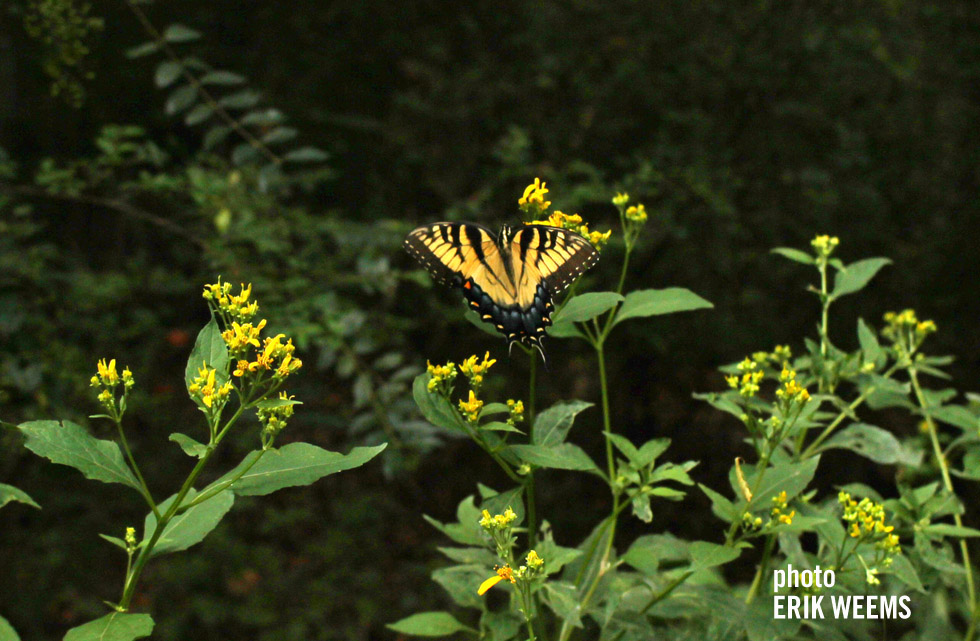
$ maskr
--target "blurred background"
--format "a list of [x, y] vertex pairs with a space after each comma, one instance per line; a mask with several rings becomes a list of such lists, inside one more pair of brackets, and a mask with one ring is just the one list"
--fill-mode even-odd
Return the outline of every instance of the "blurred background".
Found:
[[[200, 288], [217, 277], [251, 283], [273, 330], [294, 336], [306, 365], [291, 391], [304, 403], [284, 435], [343, 451], [356, 444], [390, 442], [382, 460], [305, 488], [240, 501], [202, 545], [150, 565], [136, 606], [157, 619], [155, 639], [393, 639], [383, 626], [417, 610], [447, 607], [449, 598], [428, 576], [445, 541], [421, 516], [447, 520], [479, 481], [502, 489], [506, 480], [474, 446], [433, 430], [414, 411], [409, 384], [428, 359], [439, 363], [490, 350], [497, 359], [486, 393], [498, 399], [526, 396], [528, 360], [464, 321], [456, 295], [434, 287], [400, 248], [404, 233], [421, 222], [463, 219], [495, 227], [519, 220], [515, 201], [534, 176], [547, 181], [554, 206], [605, 230], [617, 222], [611, 196], [625, 189], [652, 214], [629, 273], [629, 288], [682, 286], [714, 302], [714, 310], [623, 325], [609, 347], [615, 428], [636, 440], [672, 436], [671, 460], [701, 459], [695, 479], [721, 489], [733, 456], [747, 453], [736, 421], [691, 398], [692, 393], [724, 388], [717, 366], [784, 343], [799, 353], [819, 318], [809, 269], [768, 253], [774, 245], [806, 248], [818, 232], [840, 236], [843, 261], [881, 255], [894, 259], [863, 294], [834, 304], [829, 335], [840, 348], [855, 349], [858, 316], [877, 326], [884, 311], [913, 307], [940, 327], [931, 350], [955, 355], [954, 384], [975, 392], [980, 365], [980, 290], [977, 236], [980, 213], [980, 13], [966, 0], [606, 2], [294, 2], [5, 0], [0, 18], [0, 419], [73, 418], [108, 438], [108, 425], [85, 417], [98, 411], [88, 381], [99, 357], [130, 365], [138, 382], [126, 422], [153, 493], [168, 495], [192, 465], [166, 435], [200, 424], [180, 379], [196, 332], [208, 318]], [[144, 517], [138, 497], [40, 460], [6, 429], [0, 433], [0, 481], [25, 489], [44, 510], [10, 504], [0, 514], [0, 611], [26, 639], [60, 639], [66, 629], [104, 613], [103, 599], [117, 599], [125, 560], [96, 533], [117, 535]], [[550, 472], [538, 505], [563, 545], [576, 545], [606, 506], [604, 489], [574, 475]], [[595, 367], [582, 342], [552, 340], [538, 406], [565, 398], [598, 399]], [[703, 496], [693, 493], [685, 502], [656, 505], [652, 526], [630, 520], [622, 541], [651, 531], [716, 541], [720, 535]], [[843, 454], [821, 468], [821, 477], [887, 485], [895, 470]], [[583, 286], [614, 287], [622, 249], [615, 236]], [[598, 411], [583, 413], [575, 440], [591, 452], [600, 451]], [[229, 466], [258, 444], [257, 431], [245, 429], [218, 463]], [[916, 426], [885, 414], [878, 424], [903, 433]]]

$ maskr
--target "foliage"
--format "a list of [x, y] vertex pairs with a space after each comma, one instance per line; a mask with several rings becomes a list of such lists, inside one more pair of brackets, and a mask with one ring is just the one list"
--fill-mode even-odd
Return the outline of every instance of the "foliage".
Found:
[[[332, 473], [364, 465], [386, 447], [356, 448], [346, 455], [327, 451], [309, 443], [293, 442], [279, 448], [273, 446], [300, 402], [279, 389], [303, 365], [286, 335], [260, 336], [267, 320], [257, 321], [258, 302], [251, 298], [251, 284], [234, 295], [230, 284], [219, 281], [204, 288], [204, 296], [211, 308], [212, 320], [200, 331], [187, 363], [185, 381], [187, 392], [205, 418], [207, 441], [199, 442], [185, 434], [174, 434], [184, 453], [198, 460], [175, 494], [161, 501], [155, 500], [130, 449], [123, 422], [135, 377], [128, 367], [119, 372], [115, 360], [100, 360], [90, 386], [99, 389], [98, 400], [104, 413], [90, 417], [110, 420], [116, 427], [119, 442], [94, 438], [85, 428], [69, 421], [30, 421], [17, 426], [29, 450], [54, 462], [75, 468], [87, 478], [108, 483], [119, 483], [139, 492], [150, 510], [144, 521], [142, 540], [137, 540], [135, 527], [127, 527], [123, 539], [100, 533], [102, 538], [121, 549], [128, 559], [119, 603], [105, 602], [116, 611], [70, 630], [65, 638], [74, 641], [94, 639], [130, 640], [149, 636], [154, 627], [150, 615], [129, 613], [144, 567], [153, 556], [182, 551], [202, 541], [231, 509], [235, 496], [265, 495], [286, 487], [310, 484]], [[239, 419], [246, 410], [255, 410], [258, 419], [260, 448], [250, 452], [237, 466], [199, 491], [193, 487], [223, 441], [239, 424]], [[9, 496], [33, 504], [28, 496], [10, 487]], [[223, 419], [224, 410], [234, 413]]]

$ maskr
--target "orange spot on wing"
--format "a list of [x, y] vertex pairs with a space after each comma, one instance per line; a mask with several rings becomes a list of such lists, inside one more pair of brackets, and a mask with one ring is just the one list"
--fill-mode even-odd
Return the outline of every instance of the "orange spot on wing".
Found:
[[467, 290], [471, 289], [472, 285], [473, 284], [469, 281], [465, 281], [463, 285], [464, 289], [468, 289]]

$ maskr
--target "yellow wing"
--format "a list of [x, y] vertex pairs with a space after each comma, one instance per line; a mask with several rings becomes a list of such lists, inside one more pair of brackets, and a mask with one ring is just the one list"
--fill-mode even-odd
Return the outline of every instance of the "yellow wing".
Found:
[[599, 260], [599, 254], [585, 238], [576, 233], [559, 228], [541, 225], [528, 225], [515, 232], [511, 247], [511, 253], [518, 286], [518, 301], [524, 308], [533, 300], [538, 284], [543, 282], [551, 295], [559, 293], [568, 287], [575, 279], [594, 265]]
[[407, 251], [421, 263], [437, 282], [452, 285], [459, 285], [483, 265], [487, 255], [499, 254], [492, 233], [481, 226], [469, 223], [438, 222], [419, 227], [409, 233], [404, 243]]

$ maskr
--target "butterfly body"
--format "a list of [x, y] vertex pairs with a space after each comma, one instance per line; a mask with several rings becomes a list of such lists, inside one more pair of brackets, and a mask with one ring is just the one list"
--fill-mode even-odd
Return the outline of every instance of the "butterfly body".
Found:
[[461, 289], [467, 303], [483, 321], [492, 324], [506, 339], [509, 345], [516, 342], [535, 347], [542, 353], [541, 342], [554, 310], [552, 296], [564, 290], [576, 277], [596, 263], [598, 254], [584, 237], [567, 230], [543, 225], [528, 225], [514, 229], [505, 225], [496, 236], [486, 228], [476, 224], [443, 222], [421, 226], [412, 231], [405, 240], [406, 250], [421, 263], [438, 282]]

